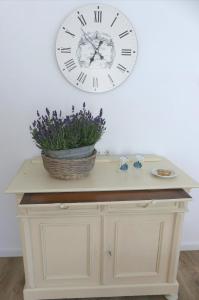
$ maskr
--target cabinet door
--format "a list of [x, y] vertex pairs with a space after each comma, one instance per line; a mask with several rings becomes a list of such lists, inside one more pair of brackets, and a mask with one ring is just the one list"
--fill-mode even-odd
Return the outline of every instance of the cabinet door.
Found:
[[32, 245], [33, 253], [35, 281], [37, 287], [55, 286], [80, 285], [84, 284], [89, 285], [98, 283], [99, 279], [99, 267], [100, 235], [99, 231], [100, 229], [99, 218], [90, 216], [81, 217], [67, 216], [67, 218], [60, 217], [42, 218], [33, 218], [30, 220]]
[[104, 222], [104, 253], [103, 272], [104, 284], [130, 284], [166, 282], [167, 278], [169, 261], [172, 239], [172, 229], [174, 225], [174, 219], [173, 215], [164, 214], [160, 215], [156, 214], [139, 214], [135, 215], [131, 214], [122, 215], [118, 215], [106, 216]]

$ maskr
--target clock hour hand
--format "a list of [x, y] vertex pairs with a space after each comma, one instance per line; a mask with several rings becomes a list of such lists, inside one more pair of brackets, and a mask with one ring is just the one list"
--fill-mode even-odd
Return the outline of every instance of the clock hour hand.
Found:
[[99, 49], [103, 43], [102, 39], [101, 41], [100, 39], [99, 44], [97, 50], [96, 50], [98, 55], [100, 56], [100, 59], [104, 59], [104, 56], [99, 53]]
[[95, 51], [94, 55], [90, 58], [90, 66], [91, 64], [94, 60], [96, 53]]

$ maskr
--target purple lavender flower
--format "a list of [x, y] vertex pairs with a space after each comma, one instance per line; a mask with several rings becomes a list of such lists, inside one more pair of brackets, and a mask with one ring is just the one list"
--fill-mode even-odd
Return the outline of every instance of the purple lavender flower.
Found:
[[38, 147], [44, 150], [48, 149], [51, 150], [57, 150], [74, 148], [89, 145], [95, 144], [101, 137], [106, 130], [105, 125], [106, 123], [104, 118], [102, 118], [103, 112], [101, 108], [98, 115], [94, 117], [90, 111], [86, 109], [86, 105], [84, 101], [83, 108], [78, 112], [74, 113], [75, 109], [74, 104], [72, 107], [72, 114], [63, 116], [60, 109], [59, 115], [55, 109], [51, 114], [48, 108], [46, 108], [46, 115], [41, 115], [37, 110], [37, 119], [33, 121], [32, 126], [30, 126], [30, 132]]
[[50, 112], [48, 108], [46, 108], [47, 117], [48, 116], [50, 116]]

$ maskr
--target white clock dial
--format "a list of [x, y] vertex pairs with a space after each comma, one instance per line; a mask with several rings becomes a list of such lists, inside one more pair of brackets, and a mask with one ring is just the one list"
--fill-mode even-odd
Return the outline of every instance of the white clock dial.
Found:
[[65, 78], [72, 84], [82, 90], [96, 93], [108, 91], [120, 85], [129, 75], [132, 70], [136, 60], [137, 52], [137, 42], [135, 32], [131, 24], [125, 15], [116, 8], [106, 5], [99, 5], [91, 4], [79, 8], [71, 13], [64, 21], [59, 30], [56, 43], [56, 55], [59, 67]]

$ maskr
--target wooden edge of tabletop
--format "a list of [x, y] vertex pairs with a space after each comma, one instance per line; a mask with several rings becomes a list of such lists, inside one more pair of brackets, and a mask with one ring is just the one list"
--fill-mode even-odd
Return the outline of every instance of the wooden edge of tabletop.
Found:
[[164, 189], [160, 190], [150, 190], [116, 191], [107, 191], [85, 192], [70, 192], [48, 193], [25, 193], [20, 203], [21, 205], [26, 204], [41, 204], [64, 203], [80, 203], [103, 202], [129, 201], [154, 200], [179, 199], [192, 198], [187, 192], [182, 189]]

